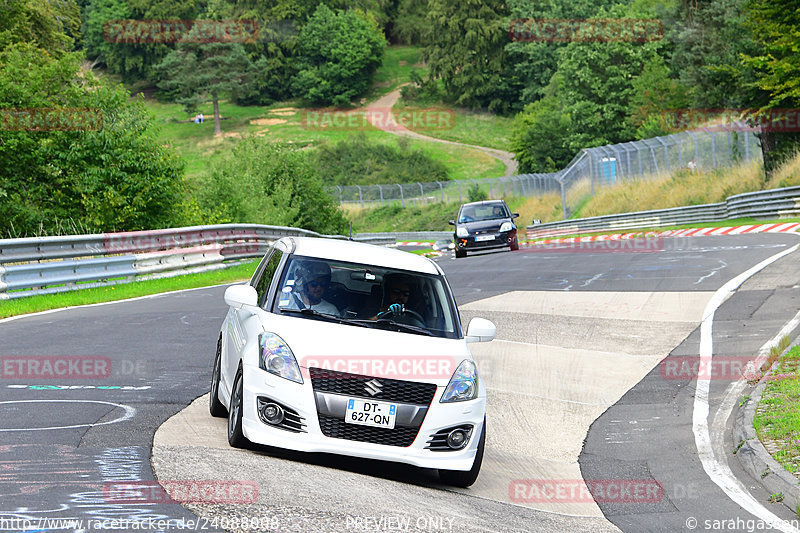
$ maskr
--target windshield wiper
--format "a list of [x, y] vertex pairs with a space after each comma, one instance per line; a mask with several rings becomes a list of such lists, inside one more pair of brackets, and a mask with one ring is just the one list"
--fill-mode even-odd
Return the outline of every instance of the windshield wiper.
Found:
[[380, 326], [385, 329], [395, 328], [395, 331], [401, 331], [419, 334], [423, 334], [429, 336], [433, 336], [435, 335], [425, 328], [420, 327], [396, 322], [392, 320], [384, 318], [381, 318], [376, 320], [358, 319], [351, 320], [354, 323], [362, 324], [368, 327], [371, 327], [371, 325]]
[[352, 324], [364, 327], [370, 327], [355, 320], [345, 318], [330, 314], [320, 312], [310, 308], [298, 309], [291, 309], [283, 308], [285, 309], [280, 309], [281, 313], [292, 313], [321, 319], [332, 322], [343, 324]]

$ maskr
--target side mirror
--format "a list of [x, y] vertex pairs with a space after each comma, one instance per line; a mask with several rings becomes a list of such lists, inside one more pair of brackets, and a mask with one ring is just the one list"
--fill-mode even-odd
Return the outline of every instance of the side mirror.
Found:
[[496, 328], [495, 324], [488, 320], [477, 317], [471, 320], [468, 326], [465, 339], [468, 343], [473, 342], [488, 342], [494, 339], [496, 332]]
[[245, 284], [237, 284], [227, 288], [224, 294], [224, 301], [230, 306], [237, 309], [241, 309], [244, 307], [257, 307], [258, 303], [258, 295], [255, 289], [251, 285]]
[[449, 220], [449, 225], [456, 225], [455, 220]]
[[519, 213], [512, 213], [511, 218], [514, 219], [519, 217]]

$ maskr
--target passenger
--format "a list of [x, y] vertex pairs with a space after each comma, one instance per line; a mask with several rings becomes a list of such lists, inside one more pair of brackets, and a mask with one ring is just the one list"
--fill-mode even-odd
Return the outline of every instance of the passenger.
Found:
[[340, 316], [340, 312], [336, 306], [323, 298], [331, 280], [331, 270], [327, 263], [320, 261], [304, 261], [296, 271], [294, 286], [288, 306], [284, 309], [310, 309], [325, 314]]

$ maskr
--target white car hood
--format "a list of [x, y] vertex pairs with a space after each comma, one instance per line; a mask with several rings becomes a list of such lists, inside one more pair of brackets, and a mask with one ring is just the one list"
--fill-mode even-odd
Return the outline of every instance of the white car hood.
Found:
[[326, 322], [307, 318], [279, 316], [273, 314], [265, 318], [264, 329], [277, 334], [287, 343], [305, 374], [309, 367], [314, 367], [384, 378], [434, 383], [443, 386], [447, 384], [454, 371], [463, 360], [472, 358], [465, 339], [450, 339]]

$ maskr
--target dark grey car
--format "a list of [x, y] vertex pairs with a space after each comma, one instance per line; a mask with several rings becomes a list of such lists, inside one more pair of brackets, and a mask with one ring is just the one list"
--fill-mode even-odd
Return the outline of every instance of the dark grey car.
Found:
[[450, 224], [455, 226], [454, 239], [456, 257], [465, 257], [468, 251], [484, 250], [508, 247], [512, 250], [519, 250], [517, 227], [513, 220], [519, 216], [518, 212], [512, 214], [503, 200], [489, 200], [479, 202], [466, 203], [461, 206], [456, 220], [451, 220]]

